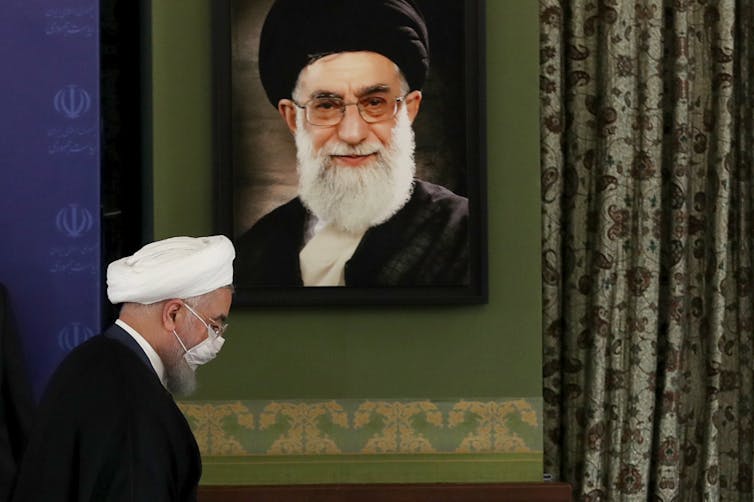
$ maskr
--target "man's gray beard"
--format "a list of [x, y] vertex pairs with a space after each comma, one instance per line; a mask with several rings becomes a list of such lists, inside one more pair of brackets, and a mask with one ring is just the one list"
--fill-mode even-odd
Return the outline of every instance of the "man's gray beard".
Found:
[[166, 376], [166, 384], [167, 388], [172, 394], [180, 397], [184, 397], [193, 393], [196, 389], [197, 385], [197, 381], [195, 373], [184, 359], [182, 355], [183, 349], [181, 348], [177, 358], [172, 358], [175, 362], [169, 365], [165, 364]]
[[[413, 130], [405, 107], [401, 107], [397, 116], [397, 121], [392, 131], [390, 146], [386, 147], [378, 142], [351, 146], [341, 142], [323, 146], [319, 152], [315, 152], [311, 136], [305, 129], [303, 111], [298, 111], [295, 139], [297, 150], [299, 181], [299, 196], [306, 207], [318, 218], [348, 232], [358, 233], [386, 221], [405, 205], [411, 196], [415, 171], [414, 152], [415, 146]], [[367, 165], [355, 167], [334, 165], [329, 155], [364, 155], [377, 152], [376, 159]]]

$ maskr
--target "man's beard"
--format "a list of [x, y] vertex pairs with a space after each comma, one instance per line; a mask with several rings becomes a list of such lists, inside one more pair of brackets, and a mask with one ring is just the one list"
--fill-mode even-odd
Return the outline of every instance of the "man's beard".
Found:
[[[310, 134], [305, 130], [303, 112], [297, 112], [297, 127], [295, 137], [297, 152], [299, 180], [299, 196], [306, 207], [318, 218], [348, 232], [360, 233], [387, 220], [405, 205], [411, 195], [415, 171], [414, 152], [415, 147], [414, 136], [406, 108], [402, 106], [397, 116], [397, 121], [392, 131], [390, 146], [386, 147], [378, 142], [351, 146], [342, 142], [325, 145], [316, 153]], [[365, 155], [376, 152], [376, 158], [368, 164], [355, 167], [339, 166], [333, 163], [330, 155]]]
[[177, 352], [171, 360], [174, 361], [170, 364], [165, 364], [166, 376], [166, 385], [168, 390], [173, 394], [180, 397], [184, 397], [193, 393], [196, 389], [197, 385], [197, 381], [195, 373], [183, 358], [183, 349], [179, 347]]

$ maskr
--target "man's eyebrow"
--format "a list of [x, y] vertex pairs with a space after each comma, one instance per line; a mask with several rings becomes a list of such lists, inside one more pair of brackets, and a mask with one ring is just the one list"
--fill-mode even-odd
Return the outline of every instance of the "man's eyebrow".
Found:
[[343, 96], [340, 94], [335, 92], [323, 90], [316, 90], [309, 95], [310, 99], [331, 98], [343, 99]]
[[[360, 98], [371, 94], [389, 92], [391, 88], [390, 85], [381, 83], [362, 87], [355, 91], [355, 96]], [[325, 90], [315, 90], [310, 95], [310, 99], [331, 98], [344, 99], [342, 94], [336, 92]]]
[[356, 90], [355, 95], [358, 97], [362, 97], [371, 94], [378, 93], [389, 92], [391, 88], [388, 84], [374, 84], [376, 85], [366, 86]]

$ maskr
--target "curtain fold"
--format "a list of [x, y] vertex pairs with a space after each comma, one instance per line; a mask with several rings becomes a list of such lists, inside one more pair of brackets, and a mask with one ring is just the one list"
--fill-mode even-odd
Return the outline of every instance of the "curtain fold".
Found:
[[754, 0], [540, 0], [541, 120], [545, 450], [545, 471], [573, 484], [576, 500], [752, 500], [752, 406], [754, 364], [752, 304], [752, 175], [754, 76]]

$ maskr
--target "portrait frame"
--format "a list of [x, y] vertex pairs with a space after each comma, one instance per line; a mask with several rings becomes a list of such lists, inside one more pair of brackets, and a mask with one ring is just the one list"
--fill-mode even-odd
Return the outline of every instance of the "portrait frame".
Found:
[[[462, 285], [431, 285], [372, 287], [257, 286], [235, 282], [234, 305], [244, 307], [340, 305], [433, 305], [478, 304], [487, 302], [486, 118], [485, 33], [485, 0], [415, 0], [427, 20], [431, 61], [420, 110], [415, 122], [417, 178], [444, 186], [469, 200], [469, 282]], [[212, 2], [213, 142], [213, 215], [215, 232], [235, 240], [263, 215], [296, 196], [295, 142], [275, 107], [268, 101], [259, 80], [257, 65], [258, 40], [261, 27], [272, 0], [216, 0]]]

